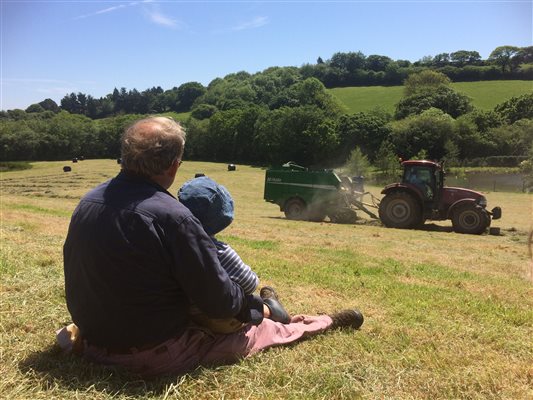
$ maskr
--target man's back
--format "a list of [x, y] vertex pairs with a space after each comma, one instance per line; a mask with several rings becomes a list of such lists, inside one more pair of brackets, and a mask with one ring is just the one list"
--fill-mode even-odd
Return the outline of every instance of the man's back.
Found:
[[[216, 252], [208, 236], [186, 208], [179, 204], [166, 190], [151, 182], [121, 173], [117, 177], [93, 190], [83, 198], [73, 216], [64, 248], [66, 297], [68, 310], [90, 344], [113, 348], [126, 348], [160, 342], [180, 333], [188, 323], [187, 310], [190, 298], [211, 289], [218, 290], [232, 286], [216, 260]], [[201, 304], [213, 308], [213, 314], [236, 314], [239, 304], [210, 305], [209, 299], [202, 299]], [[206, 280], [206, 275], [214, 277]]]

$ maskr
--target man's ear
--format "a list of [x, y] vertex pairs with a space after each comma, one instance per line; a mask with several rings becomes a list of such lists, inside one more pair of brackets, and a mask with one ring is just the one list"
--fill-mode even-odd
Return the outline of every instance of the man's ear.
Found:
[[167, 173], [168, 175], [173, 177], [175, 176], [180, 165], [181, 164], [179, 160], [174, 161], [167, 171]]

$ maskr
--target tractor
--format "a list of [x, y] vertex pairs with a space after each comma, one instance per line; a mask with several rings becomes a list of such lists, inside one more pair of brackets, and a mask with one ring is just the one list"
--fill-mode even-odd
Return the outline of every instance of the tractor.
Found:
[[468, 189], [444, 186], [445, 171], [440, 163], [424, 160], [411, 160], [401, 162], [403, 170], [401, 182], [387, 185], [381, 192], [384, 196], [381, 200], [379, 206], [379, 217], [385, 226], [395, 228], [416, 228], [422, 226], [426, 220], [446, 220], [451, 219], [454, 231], [459, 233], [476, 234], [481, 234], [490, 226], [491, 220], [501, 218], [501, 207], [495, 207], [490, 211], [486, 210], [487, 200], [482, 194]]

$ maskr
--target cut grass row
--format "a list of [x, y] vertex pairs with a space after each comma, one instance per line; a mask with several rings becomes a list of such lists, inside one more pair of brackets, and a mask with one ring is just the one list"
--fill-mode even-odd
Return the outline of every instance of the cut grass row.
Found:
[[[53, 347], [53, 331], [70, 321], [63, 294], [62, 247], [70, 215], [80, 197], [96, 183], [115, 175], [119, 168], [113, 160], [87, 160], [76, 164], [72, 173], [63, 174], [60, 163], [35, 163], [33, 169], [1, 174], [0, 321], [0, 397], [12, 399], [78, 398], [83, 399], [216, 399], [220, 398], [313, 399], [329, 398], [468, 399], [526, 399], [533, 396], [533, 285], [526, 280], [528, 262], [526, 239], [533, 215], [531, 194], [487, 193], [489, 203], [503, 207], [502, 236], [473, 236], [453, 234], [446, 222], [421, 231], [387, 229], [375, 224], [340, 225], [285, 220], [277, 207], [262, 200], [263, 169], [238, 165], [235, 172], [228, 172], [224, 164], [187, 162], [180, 168], [177, 181], [169, 191], [173, 193], [197, 172], [203, 172], [225, 185], [236, 200], [236, 220], [221, 234], [258, 273], [263, 284], [275, 285], [290, 313], [328, 312], [350, 306], [361, 307], [367, 319], [361, 332], [336, 331], [290, 347], [273, 349], [234, 365], [201, 369], [183, 377], [168, 377], [149, 382], [133, 380], [118, 370], [96, 366], [57, 354]], [[55, 180], [47, 190], [35, 189]]]

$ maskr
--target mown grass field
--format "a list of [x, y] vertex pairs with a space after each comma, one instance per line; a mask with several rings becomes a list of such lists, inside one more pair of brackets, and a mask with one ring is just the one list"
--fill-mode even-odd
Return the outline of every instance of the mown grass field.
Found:
[[[354, 113], [364, 111], [369, 111], [378, 108], [388, 112], [394, 112], [395, 106], [403, 96], [403, 86], [393, 86], [389, 87], [379, 86], [372, 86], [368, 87], [353, 87], [328, 89], [328, 91], [337, 97], [350, 113]], [[472, 104], [477, 108], [484, 110], [491, 110], [497, 105], [515, 96], [533, 92], [533, 81], [526, 81], [510, 80], [508, 81], [494, 81], [464, 82], [452, 83], [452, 88], [468, 96], [472, 99]]]
[[[54, 331], [69, 322], [63, 291], [62, 248], [70, 216], [80, 197], [95, 185], [117, 174], [119, 167], [114, 160], [87, 160], [74, 164], [63, 162], [35, 163], [31, 170], [1, 173], [0, 322], [0, 399], [221, 399], [531, 399], [533, 395], [533, 286], [529, 272], [531, 266], [526, 243], [533, 219], [531, 195], [518, 193], [487, 193], [489, 206], [502, 205], [503, 218], [492, 225], [501, 227], [502, 236], [453, 234], [448, 223], [428, 226], [425, 230], [394, 230], [366, 220], [354, 225], [287, 221], [276, 206], [262, 201], [264, 169], [238, 165], [235, 172], [227, 172], [225, 164], [184, 162], [171, 190], [174, 194], [182, 183], [200, 171], [226, 185], [236, 200], [236, 221], [221, 234], [260, 275], [262, 283], [275, 286], [290, 313], [321, 313], [351, 307], [361, 308], [367, 319], [360, 331], [337, 330], [290, 347], [273, 349], [231, 366], [201, 369], [182, 377], [168, 377], [148, 382], [133, 379], [122, 372], [59, 355], [54, 347]], [[72, 165], [73, 172], [62, 173], [62, 165]], [[378, 195], [378, 188], [368, 188]]]

